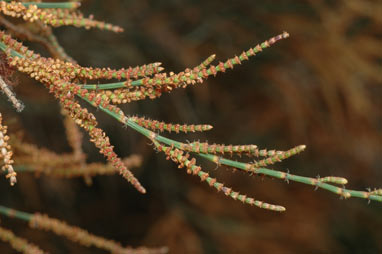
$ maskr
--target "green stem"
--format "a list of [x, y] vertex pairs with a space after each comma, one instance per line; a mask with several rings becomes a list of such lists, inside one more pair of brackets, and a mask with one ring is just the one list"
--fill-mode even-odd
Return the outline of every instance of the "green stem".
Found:
[[[124, 81], [125, 82], [120, 82], [101, 84], [78, 84], [82, 87], [80, 88], [91, 90], [102, 90], [111, 89], [126, 88], [126, 82]], [[138, 80], [133, 81], [129, 84], [132, 86], [139, 86], [143, 84], [143, 79], [140, 79]]]
[[[257, 168], [253, 169], [248, 167], [250, 164], [235, 161], [209, 154], [197, 153], [197, 155], [211, 161], [219, 164], [228, 166], [239, 169], [246, 172], [251, 173], [261, 174], [272, 177], [285, 180], [290, 181], [298, 182], [314, 186], [318, 188], [324, 189], [342, 196], [346, 198], [353, 197], [362, 198], [382, 202], [382, 196], [376, 195], [372, 195], [368, 192], [361, 191], [349, 190], [330, 184], [322, 182], [318, 179], [307, 177], [299, 176], [284, 172], [265, 168]], [[127, 117], [123, 117], [100, 106], [99, 107], [101, 110], [118, 120], [118, 121], [135, 130], [150, 139], [154, 139], [165, 144], [169, 146], [173, 146], [181, 150], [182, 143], [162, 136], [151, 131], [137, 124], [131, 120]], [[84, 97], [83, 99], [87, 101]]]
[[[375, 201], [382, 202], [382, 196], [376, 195], [370, 195], [369, 192], [350, 190], [343, 188], [330, 184], [321, 182], [317, 179], [308, 177], [299, 176], [284, 172], [265, 168], [257, 168], [252, 171], [248, 169], [248, 164], [227, 159], [223, 158], [219, 158], [218, 163], [236, 168], [251, 173], [262, 174], [268, 176], [274, 177], [279, 179], [283, 179], [287, 181], [293, 181], [302, 183], [318, 187], [340, 195], [346, 197], [355, 197], [373, 200]], [[214, 162], [216, 161], [216, 155], [204, 154], [200, 153], [202, 154], [197, 154], [200, 156]]]
[[0, 214], [7, 216], [7, 217], [20, 219], [26, 221], [30, 221], [30, 220], [33, 215], [33, 214], [28, 213], [20, 211], [3, 206], [0, 205]]
[[[25, 56], [12, 49], [11, 50], [11, 55], [15, 57], [16, 56], [22, 58], [26, 57]], [[5, 52], [6, 52], [6, 51], [8, 47], [2, 42], [0, 42], [0, 49]]]

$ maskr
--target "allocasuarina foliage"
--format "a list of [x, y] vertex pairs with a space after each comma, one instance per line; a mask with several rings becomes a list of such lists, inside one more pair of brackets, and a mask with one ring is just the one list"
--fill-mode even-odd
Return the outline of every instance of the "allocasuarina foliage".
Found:
[[[0, 11], [2, 15], [22, 19], [38, 27], [38, 32], [20, 27], [0, 16], [0, 22], [6, 30], [0, 30], [0, 47], [3, 53], [0, 68], [0, 88], [19, 112], [24, 108], [11, 89], [12, 83], [9, 78], [15, 69], [42, 83], [59, 102], [62, 108], [68, 140], [74, 152], [68, 155], [60, 155], [15, 141], [14, 146], [24, 154], [20, 159], [24, 164], [30, 165], [37, 171], [55, 176], [81, 176], [89, 177], [95, 174], [104, 174], [118, 172], [140, 192], [145, 193], [145, 188], [127, 167], [137, 165], [123, 160], [115, 153], [107, 135], [98, 125], [96, 117], [78, 102], [84, 101], [109, 115], [122, 124], [133, 129], [148, 138], [157, 150], [186, 170], [188, 174], [196, 176], [213, 188], [229, 197], [247, 204], [279, 212], [286, 211], [283, 206], [266, 203], [233, 190], [209, 175], [197, 163], [196, 158], [201, 158], [251, 174], [260, 174], [288, 181], [294, 181], [315, 186], [335, 193], [345, 198], [356, 197], [382, 202], [382, 189], [366, 191], [349, 190], [344, 187], [348, 182], [345, 178], [332, 176], [313, 178], [294, 175], [290, 173], [266, 168], [270, 165], [288, 158], [305, 150], [305, 145], [300, 145], [285, 151], [280, 151], [261, 149], [254, 145], [235, 145], [217, 144], [195, 141], [186, 143], [167, 138], [159, 133], [166, 132], [203, 132], [213, 128], [207, 124], [195, 125], [166, 123], [141, 117], [126, 115], [118, 105], [140, 100], [155, 99], [175, 89], [203, 83], [209, 77], [225, 72], [281, 40], [290, 37], [286, 32], [271, 38], [228, 60], [214, 64], [215, 55], [211, 55], [199, 65], [177, 73], [164, 73], [160, 63], [153, 63], [141, 66], [118, 69], [82, 67], [69, 57], [58, 43], [50, 27], [73, 25], [77, 27], [95, 28], [117, 32], [123, 32], [122, 28], [86, 17], [77, 9], [81, 5], [76, 2], [49, 3], [45, 2], [13, 1], [0, 1]], [[28, 214], [0, 206], [0, 213], [28, 221], [32, 227], [50, 230], [87, 246], [92, 245], [117, 253], [162, 253], [167, 249], [141, 249], [135, 250], [123, 247], [118, 243], [91, 235], [83, 230], [44, 216]], [[8, 128], [2, 124], [2, 118], [0, 114], [0, 155], [4, 163], [3, 169], [10, 180], [11, 185], [15, 184], [17, 171], [22, 172], [25, 168], [13, 166], [12, 152], [6, 132]], [[81, 146], [82, 136], [77, 127], [81, 127], [88, 133], [90, 140], [108, 160], [109, 166], [86, 164]], [[0, 239], [9, 242], [15, 249], [27, 253], [44, 253], [36, 247], [27, 247], [27, 242], [14, 236], [12, 232], [0, 229]], [[13, 38], [10, 34], [43, 44], [50, 52], [52, 57], [46, 58], [36, 53]], [[236, 155], [257, 158], [250, 163], [237, 161], [231, 157]], [[39, 162], [29, 159], [37, 154], [44, 155], [39, 158], [50, 158]], [[89, 84], [91, 80], [111, 80], [111, 83]], [[81, 171], [75, 169], [73, 161], [82, 166]], [[46, 171], [41, 165], [48, 166]]]

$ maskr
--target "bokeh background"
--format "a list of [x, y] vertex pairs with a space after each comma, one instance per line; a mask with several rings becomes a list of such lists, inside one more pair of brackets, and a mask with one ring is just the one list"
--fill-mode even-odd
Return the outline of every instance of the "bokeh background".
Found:
[[[211, 142], [231, 144], [256, 144], [263, 148], [285, 150], [295, 145], [307, 144], [307, 151], [274, 167], [305, 176], [330, 175], [343, 176], [349, 180], [348, 188], [361, 190], [382, 186], [382, 17], [382, 2], [375, 0], [310, 1], [180, 0], [175, 1], [119, 0], [97, 1], [84, 1], [81, 10], [99, 19], [122, 26], [126, 31], [122, 34], [68, 27], [55, 29], [55, 33], [67, 52], [82, 65], [119, 68], [160, 61], [167, 71], [179, 71], [196, 65], [214, 52], [219, 60], [224, 60], [286, 30], [292, 36], [232, 70], [209, 79], [203, 84], [165, 94], [158, 100], [135, 102], [123, 107], [126, 112], [175, 123], [210, 123], [215, 128], [205, 134], [169, 135], [179, 140], [207, 140]], [[0, 204], [29, 212], [42, 212], [84, 228], [91, 232], [134, 246], [168, 246], [171, 253], [382, 253], [382, 204], [357, 199], [341, 200], [334, 194], [297, 183], [287, 183], [274, 179], [246, 175], [200, 161], [203, 167], [227, 185], [262, 200], [286, 206], [287, 211], [281, 214], [250, 207], [226, 198], [164, 158], [163, 154], [155, 153], [147, 140], [130, 129], [125, 129], [107, 115], [95, 113], [121, 157], [136, 153], [143, 155], [143, 165], [134, 172], [148, 190], [147, 195], [141, 195], [119, 176], [95, 177], [90, 187], [81, 179], [57, 179], [25, 173], [18, 176], [19, 183], [13, 188], [2, 178], [0, 186]], [[24, 76], [18, 76], [19, 84], [15, 91], [27, 107], [21, 114], [15, 113], [4, 96], [0, 103], [4, 120], [11, 132], [22, 132], [26, 140], [59, 153], [70, 152], [58, 105], [46, 89]], [[105, 253], [97, 249], [85, 248], [50, 234], [29, 229], [24, 222], [2, 218], [2, 224], [52, 253]], [[85, 135], [83, 147], [90, 162], [104, 160]], [[14, 253], [6, 243], [0, 243], [0, 253]], [[31, 46], [45, 55], [45, 49], [37, 45]]]

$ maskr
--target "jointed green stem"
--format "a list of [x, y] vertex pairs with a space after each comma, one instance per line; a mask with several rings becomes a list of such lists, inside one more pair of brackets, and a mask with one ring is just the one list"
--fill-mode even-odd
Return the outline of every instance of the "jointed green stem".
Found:
[[[369, 192], [350, 190], [333, 185], [322, 181], [318, 178], [314, 178], [299, 176], [284, 172], [265, 168], [253, 168], [251, 164], [239, 162], [224, 158], [214, 155], [202, 153], [197, 153], [197, 155], [220, 165], [224, 165], [239, 169], [249, 173], [260, 174], [288, 181], [294, 181], [318, 187], [337, 194], [345, 198], [356, 197], [382, 202], [382, 196], [378, 195], [373, 195]], [[183, 143], [162, 136], [151, 131], [135, 123], [127, 117], [119, 115], [100, 106], [99, 108], [106, 113], [150, 139], [154, 139], [159, 142], [176, 148], [181, 149]]]

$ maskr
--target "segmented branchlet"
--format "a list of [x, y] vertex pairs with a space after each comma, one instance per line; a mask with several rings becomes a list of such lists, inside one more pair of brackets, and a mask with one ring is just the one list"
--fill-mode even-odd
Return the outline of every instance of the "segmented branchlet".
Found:
[[216, 154], [229, 154], [232, 156], [235, 154], [239, 155], [243, 155], [261, 157], [273, 156], [284, 153], [284, 151], [280, 151], [263, 149], [259, 150], [257, 146], [253, 144], [247, 145], [235, 145], [215, 144], [211, 144], [204, 142], [195, 141], [187, 144], [183, 143], [181, 145], [181, 149], [185, 151], [197, 153]]
[[[140, 193], [146, 193], [146, 190], [134, 176], [133, 174], [122, 161], [117, 155], [114, 151], [113, 147], [110, 143], [109, 138], [103, 131], [102, 129], [95, 127], [98, 122], [89, 121], [86, 119], [78, 119], [75, 115], [71, 114], [76, 123], [86, 130], [90, 136], [90, 141], [94, 143], [97, 148], [99, 149], [100, 153], [104, 155], [114, 168], [118, 170], [121, 175], [137, 189]], [[70, 108], [66, 108], [70, 112], [73, 110]]]
[[196, 162], [195, 158], [189, 159], [190, 155], [188, 153], [184, 154], [184, 152], [176, 148], [165, 146], [161, 144], [155, 140], [152, 140], [157, 150], [163, 152], [167, 155], [167, 159], [170, 159], [177, 163], [180, 168], [187, 167], [187, 173], [199, 176], [200, 180], [207, 182], [210, 186], [215, 188], [218, 192], [222, 191], [225, 195], [231, 197], [232, 199], [241, 201], [241, 202], [261, 208], [280, 212], [285, 211], [284, 207], [277, 205], [269, 204], [262, 201], [255, 200], [254, 198], [248, 197], [237, 192], [225, 186], [221, 183], [217, 182], [216, 178], [211, 178], [208, 173], [202, 171], [200, 166], [195, 166]]
[[300, 145], [284, 152], [277, 152], [276, 154], [272, 155], [270, 155], [270, 157], [264, 159], [253, 163], [252, 166], [255, 168], [264, 167], [273, 164], [277, 162], [280, 162], [303, 151], [307, 147], [304, 145]]
[[[211, 75], [217, 76], [215, 75], [219, 72], [224, 72], [228, 69], [232, 69], [234, 65], [241, 64], [241, 62], [248, 59], [264, 49], [269, 47], [279, 40], [289, 37], [289, 33], [285, 32], [259, 44], [255, 47], [243, 52], [240, 56], [236, 56], [227, 60], [226, 62], [220, 62], [217, 66], [209, 65], [216, 56], [212, 55], [201, 63], [201, 64], [192, 69], [188, 69], [176, 74], [172, 72], [168, 73], [158, 73], [153, 76], [155, 77], [147, 77], [130, 82], [124, 82], [105, 84], [100, 84], [99, 87], [107, 87], [111, 89], [132, 86], [144, 86], [149, 88], [160, 89], [164, 92], [169, 92], [176, 88], [184, 88], [191, 84], [201, 83]], [[96, 89], [93, 84], [89, 86], [85, 85], [83, 86], [90, 89]], [[145, 97], [144, 92], [140, 95]]]
[[[0, 32], [1, 40], [10, 48], [14, 50], [23, 56], [25, 56], [27, 59], [15, 57], [18, 59], [22, 59], [22, 61], [29, 61], [33, 59], [34, 65], [44, 66], [47, 67], [57, 75], [68, 78], [70, 80], [79, 79], [77, 78], [88, 79], [127, 79], [125, 86], [129, 87], [132, 81], [129, 79], [135, 79], [152, 75], [158, 73], [163, 70], [160, 62], [145, 65], [118, 69], [83, 67], [72, 62], [66, 62], [62, 60], [42, 57], [39, 55], [23, 46], [23, 44], [18, 42], [2, 32]], [[102, 85], [88, 85], [86, 86], [97, 90], [102, 89]]]
[[0, 227], [0, 240], [4, 242], [8, 242], [12, 247], [15, 250], [25, 254], [45, 254], [48, 252], [45, 252], [35, 245], [30, 243], [26, 240], [22, 238], [17, 236], [11, 231], [2, 227]]
[[92, 15], [88, 18], [84, 18], [82, 14], [78, 12], [74, 12], [68, 9], [64, 10], [60, 9], [41, 9], [35, 4], [30, 4], [26, 6], [22, 3], [18, 2], [10, 2], [0, 1], [0, 11], [5, 15], [18, 18], [22, 17], [25, 21], [32, 22], [40, 21], [46, 24], [54, 27], [65, 26], [71, 25], [77, 27], [83, 27], [87, 29], [92, 28], [97, 28], [103, 30], [107, 30], [115, 32], [123, 32], [123, 28], [116, 26], [100, 21], [93, 20]]
[[114, 151], [113, 147], [110, 143], [109, 139], [103, 131], [102, 129], [93, 126], [84, 120], [83, 124], [83, 128], [88, 131], [90, 137], [90, 141], [94, 143], [99, 150], [115, 168], [119, 170], [120, 174], [129, 182], [141, 193], [146, 193], [145, 189], [135, 177], [133, 174], [126, 166], [123, 162], [117, 155]]
[[[35, 54], [36, 59], [38, 56], [40, 64], [48, 65], [55, 73], [72, 80], [80, 78], [83, 79], [120, 79], [128, 79], [129, 81], [126, 81], [126, 86], [129, 86], [130, 79], [131, 78], [135, 78], [148, 76], [156, 73], [161, 71], [163, 68], [160, 67], [160, 63], [154, 63], [146, 65], [141, 66], [118, 69], [118, 70], [107, 68], [99, 68], [83, 67], [73, 63], [69, 62], [65, 62], [61, 60], [57, 59], [47, 58], [43, 58], [37, 54]], [[93, 86], [96, 91], [104, 88], [100, 85], [89, 85], [86, 87]], [[34, 58], [33, 61], [37, 61]]]
[[[116, 79], [120, 80], [123, 79], [127, 79], [125, 86], [129, 88], [131, 81], [130, 79], [136, 79], [142, 77], [150, 76], [157, 73], [161, 72], [164, 68], [159, 66], [162, 64], [156, 61], [155, 63], [140, 66], [132, 67], [128, 67], [127, 69], [123, 68], [117, 70], [108, 68], [101, 68], [83, 67], [76, 65], [71, 69], [69, 68], [65, 71], [76, 73], [76, 78], [83, 78], [92, 80], [95, 79]], [[102, 86], [98, 86], [94, 89], [102, 89]]]
[[60, 101], [63, 106], [69, 113], [72, 118], [80, 125], [81, 121], [85, 121], [89, 122], [92, 126], [97, 126], [97, 122], [95, 116], [91, 113], [85, 108], [82, 108], [77, 101], [73, 100], [73, 98], [68, 99], [66, 95], [59, 94], [58, 96]]
[[189, 84], [202, 83], [204, 79], [205, 79], [212, 75], [216, 76], [217, 72], [224, 72], [228, 69], [233, 69], [234, 65], [241, 64], [242, 61], [250, 59], [248, 58], [255, 55], [260, 52], [264, 49], [269, 47], [273, 44], [279, 40], [289, 37], [289, 33], [285, 32], [284, 33], [274, 37], [244, 52], [239, 56], [229, 59], [225, 62], [220, 62], [217, 66], [212, 65], [199, 71], [195, 71], [187, 69], [183, 72], [176, 74], [170, 72], [168, 76], [166, 73], [156, 75], [152, 78], [145, 78], [140, 80], [138, 85], [151, 86], [169, 86], [173, 88], [180, 87], [184, 87]]
[[197, 125], [175, 124], [162, 122], [155, 120], [147, 119], [143, 117], [139, 117], [133, 116], [128, 119], [133, 121], [139, 125], [151, 130], [156, 131], [165, 132], [163, 131], [172, 132], [177, 132], [175, 133], [184, 132], [184, 133], [191, 132], [199, 132], [211, 130], [213, 127], [210, 125], [205, 124], [203, 125]]

